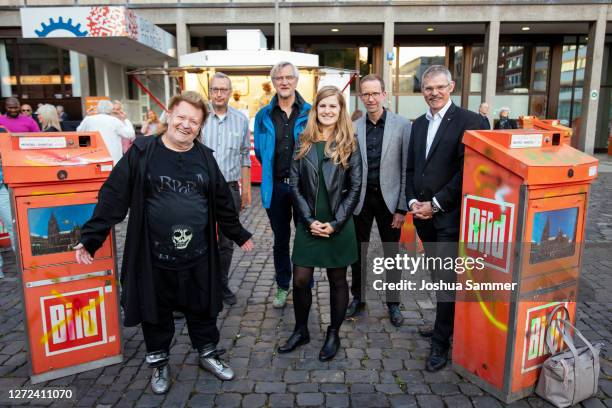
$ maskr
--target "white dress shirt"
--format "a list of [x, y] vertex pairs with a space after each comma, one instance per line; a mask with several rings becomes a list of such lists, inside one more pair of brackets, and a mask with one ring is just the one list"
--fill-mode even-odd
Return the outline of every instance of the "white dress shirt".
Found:
[[135, 133], [133, 125], [128, 120], [122, 121], [115, 117], [105, 114], [97, 114], [85, 117], [77, 129], [78, 132], [94, 131], [98, 131], [101, 135], [112, 158], [115, 166], [121, 158], [123, 154], [121, 139], [124, 138], [130, 140], [135, 140]]
[[[426, 113], [426, 117], [429, 122], [427, 134], [425, 158], [427, 158], [429, 154], [430, 149], [444, 116], [450, 107], [453, 102], [449, 99], [442, 109], [435, 114], [431, 114], [431, 109], [428, 109]], [[442, 210], [442, 208], [435, 197], [433, 197], [433, 201], [436, 205], [436, 206]], [[410, 208], [411, 205], [418, 200], [412, 199], [409, 203], [408, 207]]]

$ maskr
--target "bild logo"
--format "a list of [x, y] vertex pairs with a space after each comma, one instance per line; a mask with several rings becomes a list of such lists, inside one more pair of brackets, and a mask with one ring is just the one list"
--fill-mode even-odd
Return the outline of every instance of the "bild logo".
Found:
[[95, 288], [86, 290], [41, 297], [42, 318], [46, 356], [50, 356], [102, 344], [107, 343], [106, 321], [104, 303], [104, 293], [103, 288]]
[[466, 195], [464, 199], [462, 217], [463, 221], [461, 238], [466, 250], [466, 255], [473, 257], [483, 257], [485, 265], [503, 272], [509, 272], [511, 242], [514, 217], [514, 204], [476, 196]]
[[[553, 350], [549, 350], [546, 341], [546, 332], [550, 323], [547, 320], [555, 307], [561, 304], [559, 301], [531, 308], [527, 310], [526, 319], [526, 334], [523, 349], [522, 372], [523, 373], [533, 370], [541, 366], [542, 364], [551, 353], [555, 353], [562, 349], [563, 343], [563, 338], [560, 332], [555, 328], [551, 328], [552, 344]], [[568, 319], [567, 313], [561, 308], [552, 319]], [[564, 301], [563, 305], [567, 308], [569, 303]]]

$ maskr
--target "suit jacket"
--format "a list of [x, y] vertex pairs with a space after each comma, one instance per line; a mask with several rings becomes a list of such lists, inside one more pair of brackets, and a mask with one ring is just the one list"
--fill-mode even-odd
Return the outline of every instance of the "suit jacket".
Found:
[[483, 130], [491, 130], [491, 124], [488, 117], [481, 114], [478, 114], [480, 122], [480, 129]]
[[[431, 201], [435, 198], [443, 210], [433, 216], [434, 228], [439, 229], [458, 230], [460, 221], [460, 215], [463, 169], [464, 147], [462, 140], [465, 130], [476, 130], [480, 129], [479, 115], [451, 104], [442, 120], [431, 146], [427, 157], [425, 157], [427, 134], [429, 122], [424, 114], [413, 122], [409, 146], [406, 176], [406, 202], [408, 203], [413, 199], [420, 201]], [[415, 219], [416, 227], [423, 221]]]
[[[410, 138], [411, 124], [409, 120], [387, 110], [384, 128], [380, 170], [380, 185], [385, 204], [391, 213], [396, 213], [398, 209], [403, 212], [407, 211], [405, 196], [406, 169], [408, 156], [408, 146]], [[362, 181], [359, 201], [353, 214], [358, 215], [362, 210], [366, 192], [368, 171], [367, 158], [366, 127], [367, 114], [362, 116], [354, 122], [360, 149], [362, 162]]]

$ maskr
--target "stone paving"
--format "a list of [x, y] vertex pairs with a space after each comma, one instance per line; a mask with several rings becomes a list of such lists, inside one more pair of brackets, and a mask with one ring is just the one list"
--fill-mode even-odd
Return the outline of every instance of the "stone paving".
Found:
[[[177, 320], [177, 334], [171, 350], [172, 388], [166, 396], [154, 396], [149, 387], [150, 371], [143, 362], [145, 350], [140, 328], [123, 328], [124, 363], [40, 384], [33, 387], [70, 387], [76, 395], [72, 400], [15, 401], [8, 398], [8, 390], [31, 387], [24, 341], [25, 336], [13, 254], [4, 253], [7, 277], [0, 282], [0, 406], [27, 404], [34, 406], [135, 407], [290, 407], [294, 406], [359, 407], [500, 407], [502, 403], [448, 368], [433, 374], [423, 370], [430, 346], [417, 332], [417, 326], [433, 320], [433, 303], [429, 300], [403, 299], [404, 326], [398, 329], [390, 324], [382, 301], [369, 291], [367, 311], [361, 318], [344, 322], [341, 331], [342, 347], [334, 361], [323, 363], [317, 359], [329, 318], [329, 290], [325, 274], [317, 270], [310, 321], [311, 343], [288, 355], [277, 355], [274, 348], [291, 333], [294, 321], [291, 295], [284, 311], [271, 307], [274, 288], [271, 229], [255, 188], [254, 206], [243, 213], [244, 224], [255, 234], [256, 251], [245, 255], [238, 248], [235, 253], [230, 284], [237, 292], [238, 304], [223, 311], [218, 322], [221, 333], [220, 347], [228, 349], [226, 356], [236, 373], [236, 380], [223, 383], [198, 367], [196, 353], [191, 349], [184, 320]], [[586, 288], [605, 294], [612, 285], [612, 173], [602, 173], [594, 186], [589, 210], [583, 274]], [[612, 300], [601, 302], [580, 302], [578, 312], [580, 329], [589, 340], [609, 340], [612, 336]], [[603, 353], [600, 387], [597, 397], [583, 403], [583, 407], [612, 407], [612, 353], [606, 348]], [[550, 405], [535, 396], [513, 403], [512, 407], [546, 407]], [[123, 242], [125, 223], [118, 227], [118, 243]]]

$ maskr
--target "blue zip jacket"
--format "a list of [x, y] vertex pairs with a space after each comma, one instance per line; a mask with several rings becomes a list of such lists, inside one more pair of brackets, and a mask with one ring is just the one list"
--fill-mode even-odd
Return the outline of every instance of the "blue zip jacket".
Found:
[[[256, 114], [254, 126], [254, 141], [256, 157], [262, 165], [262, 180], [260, 190], [262, 200], [262, 204], [265, 209], [270, 208], [274, 181], [274, 160], [275, 144], [276, 140], [274, 123], [272, 117], [273, 108], [277, 105], [277, 96], [275, 95], [267, 106], [263, 108]], [[307, 123], [308, 115], [311, 105], [304, 101], [300, 112], [296, 120], [294, 128], [294, 141], [297, 142], [299, 136], [303, 131]], [[301, 96], [296, 92], [296, 97], [301, 99]]]

